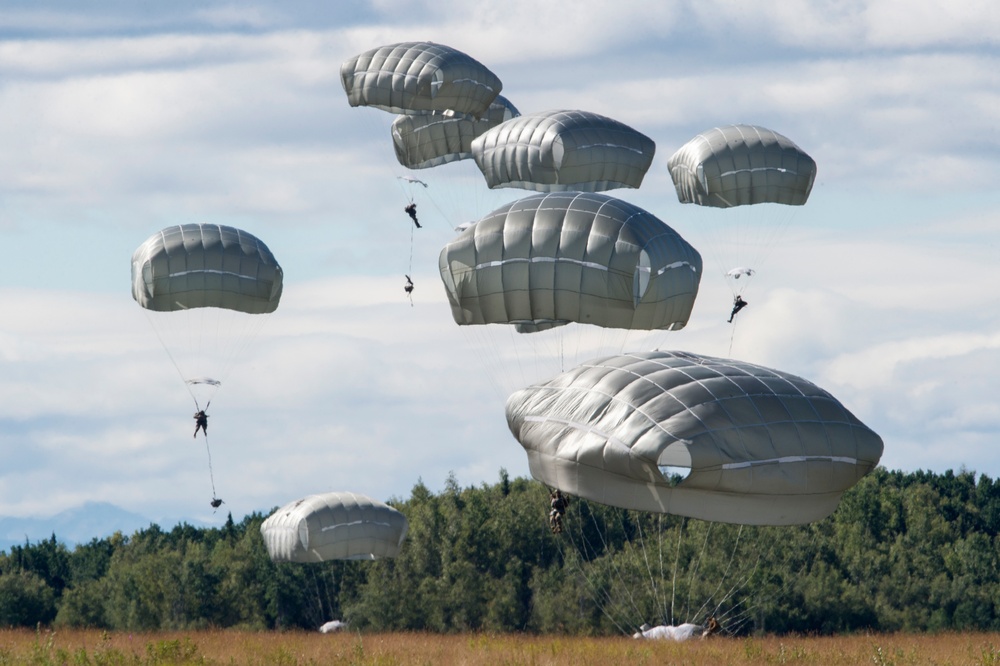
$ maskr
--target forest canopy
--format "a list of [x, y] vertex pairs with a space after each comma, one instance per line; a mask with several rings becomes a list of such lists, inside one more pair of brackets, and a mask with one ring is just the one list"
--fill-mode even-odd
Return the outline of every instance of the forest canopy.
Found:
[[438, 493], [418, 481], [407, 498], [388, 501], [409, 520], [409, 532], [397, 557], [375, 561], [336, 561], [308, 564], [271, 562], [259, 529], [266, 516], [257, 512], [214, 529], [180, 524], [167, 531], [154, 524], [131, 535], [116, 534], [67, 548], [56, 536], [0, 553], [0, 626], [57, 626], [136, 630], [221, 628], [313, 630], [335, 618], [360, 631], [523, 632], [599, 635], [631, 634], [641, 624], [700, 622], [715, 614], [730, 633], [979, 630], [1000, 630], [1000, 482], [968, 471], [902, 473], [878, 468], [845, 493], [839, 509], [827, 519], [798, 527], [741, 527], [659, 514], [625, 511], [571, 497], [563, 534], [553, 534], [548, 528], [549, 490], [539, 483], [500, 472], [498, 483], [463, 488], [452, 475]]

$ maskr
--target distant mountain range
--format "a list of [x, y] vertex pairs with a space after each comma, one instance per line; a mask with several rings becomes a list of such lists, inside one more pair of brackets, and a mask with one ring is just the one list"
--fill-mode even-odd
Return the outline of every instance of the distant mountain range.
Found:
[[0, 517], [0, 550], [10, 553], [11, 546], [38, 542], [50, 539], [54, 533], [56, 540], [71, 548], [77, 544], [110, 536], [118, 530], [128, 537], [138, 530], [148, 528], [154, 521], [167, 532], [175, 525], [165, 525], [105, 502], [87, 502], [80, 506], [65, 510], [48, 518]]

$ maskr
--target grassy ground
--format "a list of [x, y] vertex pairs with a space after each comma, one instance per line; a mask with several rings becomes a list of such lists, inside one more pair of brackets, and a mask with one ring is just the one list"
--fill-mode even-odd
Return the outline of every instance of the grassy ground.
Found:
[[931, 635], [861, 635], [837, 637], [773, 637], [736, 639], [715, 637], [681, 644], [633, 640], [629, 638], [579, 638], [542, 636], [473, 634], [446, 636], [423, 634], [339, 634], [218, 631], [141, 634], [64, 630], [50, 631], [0, 630], [0, 665], [13, 664], [229, 664], [273, 666], [347, 664], [385, 666], [410, 664], [507, 666], [512, 665], [609, 665], [636, 666], [660, 664], [814, 664], [825, 666], [868, 664], [976, 664], [1000, 666], [1000, 634], [950, 633]]

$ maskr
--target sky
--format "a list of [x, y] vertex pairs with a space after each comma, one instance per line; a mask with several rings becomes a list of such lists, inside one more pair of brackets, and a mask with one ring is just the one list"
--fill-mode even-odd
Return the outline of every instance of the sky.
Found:
[[[964, 470], [1000, 477], [1000, 301], [994, 280], [1000, 249], [1000, 10], [994, 1], [877, 0], [751, 3], [736, 0], [472, 3], [456, 0], [140, 3], [6, 0], [0, 23], [0, 516], [46, 516], [90, 502], [107, 501], [166, 524], [184, 520], [217, 524], [318, 492], [346, 489], [381, 499], [406, 498], [418, 481], [438, 492], [451, 476], [463, 487], [496, 482], [501, 471], [528, 477], [526, 456], [505, 425], [504, 398], [538, 369], [510, 376], [510, 363], [489, 360], [503, 352], [533, 358], [524, 341], [453, 324], [436, 261], [458, 226], [528, 192], [486, 189], [473, 162], [411, 173], [397, 164], [392, 151], [387, 112], [349, 107], [338, 75], [342, 61], [380, 45], [423, 39], [453, 46], [485, 64], [503, 80], [503, 94], [522, 112], [580, 108], [612, 117], [652, 137], [658, 152], [640, 188], [608, 192], [656, 214], [702, 252], [706, 269], [691, 321], [683, 330], [623, 341], [625, 352], [655, 346], [750, 361], [807, 378], [833, 394], [885, 440], [881, 465], [898, 470]], [[194, 222], [234, 225], [263, 239], [284, 268], [282, 303], [244, 350], [212, 403], [209, 441], [191, 438], [193, 402], [152, 325], [130, 295], [130, 258], [136, 247], [163, 227]], [[666, 165], [671, 154], [700, 131], [734, 123], [760, 124], [792, 139], [816, 160], [819, 174], [807, 205], [791, 210], [744, 210], [726, 218], [678, 202]], [[770, 230], [735, 326], [726, 323], [733, 294], [723, 277], [738, 225]], [[401, 209], [413, 196], [424, 228], [416, 231]], [[415, 280], [412, 304], [403, 291], [404, 274]], [[404, 174], [422, 179], [429, 187], [405, 185]], [[213, 489], [227, 504], [212, 512]]]

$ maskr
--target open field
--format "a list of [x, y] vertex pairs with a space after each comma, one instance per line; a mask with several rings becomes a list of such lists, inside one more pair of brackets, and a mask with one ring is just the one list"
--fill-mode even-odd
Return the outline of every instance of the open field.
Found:
[[544, 636], [473, 634], [443, 636], [426, 634], [337, 634], [222, 631], [138, 633], [66, 630], [47, 631], [5, 630], [0, 631], [0, 664], [252, 664], [282, 666], [317, 664], [425, 665], [560, 665], [747, 664], [816, 664], [820, 665], [891, 664], [969, 664], [1000, 665], [1000, 633], [946, 633], [933, 635], [875, 634], [834, 637], [715, 638], [687, 643], [641, 642], [628, 638], [580, 638]]

